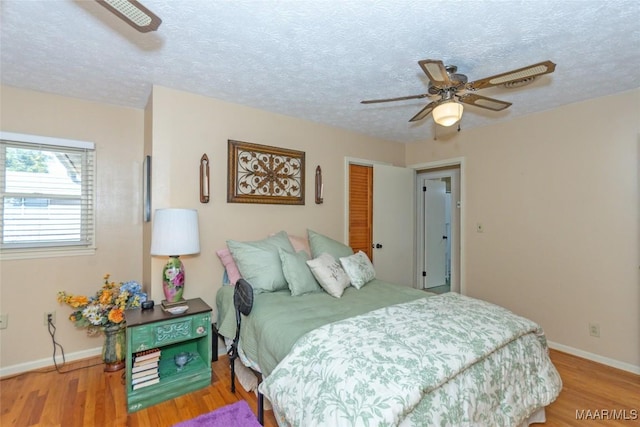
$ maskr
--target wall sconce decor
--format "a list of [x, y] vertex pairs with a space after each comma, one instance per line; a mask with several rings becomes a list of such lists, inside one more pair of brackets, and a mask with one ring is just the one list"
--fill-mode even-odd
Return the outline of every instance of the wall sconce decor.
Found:
[[200, 203], [209, 203], [210, 195], [209, 191], [210, 187], [209, 176], [209, 161], [208, 157], [205, 152], [200, 160]]
[[322, 172], [321, 168], [319, 165], [316, 167], [315, 176], [315, 203], [318, 204], [322, 204], [323, 202], [323, 191]]

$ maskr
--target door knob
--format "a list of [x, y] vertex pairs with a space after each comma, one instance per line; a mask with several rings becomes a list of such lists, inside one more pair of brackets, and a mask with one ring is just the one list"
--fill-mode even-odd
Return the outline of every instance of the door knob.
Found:
[[383, 245], [379, 243], [376, 243], [375, 246], [376, 249], [379, 249], [383, 247]]
[[448, 236], [444, 235], [446, 236], [442, 236], [442, 239], [448, 239]]

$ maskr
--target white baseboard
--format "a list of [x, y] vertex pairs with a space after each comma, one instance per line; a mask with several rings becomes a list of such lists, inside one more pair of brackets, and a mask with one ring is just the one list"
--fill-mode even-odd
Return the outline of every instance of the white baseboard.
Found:
[[[548, 340], [548, 344], [550, 348], [619, 369], [640, 375], [640, 366], [635, 365], [609, 358], [554, 342]], [[53, 362], [52, 358], [47, 358], [10, 366], [0, 368], [0, 378], [46, 367], [53, 366]], [[102, 350], [101, 346], [96, 348], [71, 353], [64, 356], [67, 362], [83, 359], [100, 355]], [[227, 354], [223, 345], [218, 347], [218, 355], [221, 356]], [[62, 356], [60, 354], [56, 359], [57, 364], [62, 364]]]
[[[51, 367], [54, 365], [53, 358], [48, 358], [42, 359], [0, 368], [0, 378], [47, 367]], [[65, 360], [68, 362], [87, 358], [97, 356], [102, 354], [102, 347], [97, 347], [99, 348], [90, 349], [72, 353], [65, 354]], [[62, 356], [58, 355], [56, 358], [56, 362], [59, 366], [63, 363]]]
[[620, 361], [588, 352], [568, 346], [550, 341], [548, 341], [548, 346], [552, 349], [560, 351], [612, 367], [630, 372], [637, 375], [640, 375], [640, 367], [632, 364]]

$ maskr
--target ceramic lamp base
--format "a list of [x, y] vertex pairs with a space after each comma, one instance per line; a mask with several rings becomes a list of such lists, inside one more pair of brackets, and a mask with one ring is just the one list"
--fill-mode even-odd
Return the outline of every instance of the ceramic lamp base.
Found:
[[171, 256], [163, 270], [163, 291], [167, 302], [170, 303], [179, 302], [182, 298], [184, 290], [185, 276], [184, 267], [178, 256]]

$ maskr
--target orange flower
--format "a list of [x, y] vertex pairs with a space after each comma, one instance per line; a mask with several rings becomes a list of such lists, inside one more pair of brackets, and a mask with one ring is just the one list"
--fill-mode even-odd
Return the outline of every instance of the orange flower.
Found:
[[99, 302], [104, 305], [110, 304], [111, 302], [111, 292], [107, 290], [103, 290], [99, 298]]
[[88, 298], [85, 296], [70, 296], [69, 299], [68, 303], [71, 307], [75, 308], [86, 305], [88, 302]]
[[109, 321], [110, 321], [114, 323], [120, 323], [124, 320], [123, 311], [123, 310], [119, 308], [115, 308], [111, 310], [110, 309], [108, 316]]

